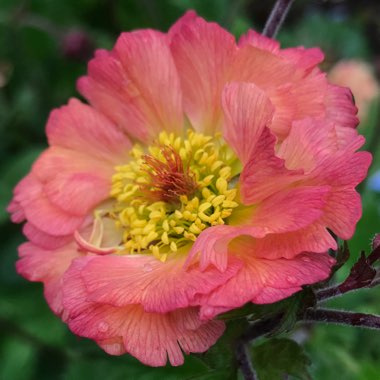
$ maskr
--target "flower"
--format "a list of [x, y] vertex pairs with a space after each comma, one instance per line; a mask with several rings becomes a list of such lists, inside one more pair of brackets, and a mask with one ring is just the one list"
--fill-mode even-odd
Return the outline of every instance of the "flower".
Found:
[[213, 317], [249, 302], [261, 304], [276, 302], [300, 290], [302, 286], [326, 279], [335, 260], [326, 252], [337, 245], [329, 230], [344, 239], [350, 239], [361, 214], [360, 198], [354, 187], [365, 177], [371, 158], [367, 152], [356, 152], [365, 141], [355, 130], [358, 121], [349, 90], [329, 84], [317, 65], [324, 57], [319, 49], [280, 49], [278, 42], [250, 31], [237, 42], [226, 30], [189, 12], [165, 34], [149, 29], [122, 34], [111, 52], [100, 50], [89, 64], [88, 75], [79, 80], [78, 87], [90, 106], [72, 98], [68, 105], [53, 111], [47, 123], [48, 149], [37, 159], [30, 172], [16, 187], [9, 208], [14, 222], [25, 222], [24, 232], [29, 241], [19, 248], [18, 272], [29, 280], [43, 282], [47, 301], [54, 312], [64, 320], [75, 334], [93, 339], [108, 353], [118, 355], [128, 352], [144, 363], [153, 366], [183, 364], [183, 352], [205, 352], [224, 332], [224, 323]]
[[379, 85], [373, 73], [372, 67], [366, 62], [358, 60], [342, 60], [335, 65], [330, 71], [328, 76], [330, 81], [335, 84], [348, 87], [352, 90], [358, 110], [358, 114], [361, 121], [365, 121], [367, 118], [370, 104], [380, 93]]

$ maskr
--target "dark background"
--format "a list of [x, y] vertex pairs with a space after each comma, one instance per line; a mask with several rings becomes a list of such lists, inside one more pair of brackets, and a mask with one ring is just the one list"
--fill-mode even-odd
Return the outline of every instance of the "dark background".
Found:
[[[0, 7], [0, 267], [0, 380], [8, 380], [145, 379], [185, 379], [194, 377], [204, 369], [200, 359], [190, 357], [182, 368], [152, 369], [145, 367], [126, 355], [119, 358], [106, 355], [92, 342], [74, 337], [62, 322], [51, 313], [44, 301], [41, 284], [29, 283], [15, 273], [14, 264], [17, 257], [17, 247], [23, 240], [20, 227], [10, 224], [5, 208], [11, 197], [12, 188], [29, 169], [32, 162], [45, 147], [44, 125], [51, 109], [66, 103], [69, 97], [78, 96], [75, 87], [76, 79], [86, 71], [86, 63], [95, 48], [111, 48], [121, 31], [150, 27], [166, 31], [170, 25], [188, 9], [194, 9], [206, 19], [216, 21], [238, 36], [250, 27], [261, 30], [274, 1], [250, 0], [229, 1], [225, 0], [32, 0], [28, 1], [0, 0]], [[380, 1], [308, 1], [296, 0], [278, 37], [285, 46], [321, 46], [327, 55], [322, 69], [329, 70], [339, 59], [358, 58], [368, 62], [377, 76], [380, 72]], [[335, 326], [318, 326], [308, 330], [304, 337], [306, 349], [313, 362], [311, 373], [316, 380], [334, 380], [338, 377], [345, 380], [380, 380], [380, 332], [356, 330]], [[363, 195], [364, 214], [350, 246], [352, 252], [351, 263], [355, 261], [361, 249], [369, 250], [371, 236], [380, 230], [379, 213], [380, 185], [374, 176], [370, 186], [363, 184], [360, 189]], [[377, 153], [380, 134], [378, 98], [371, 103], [369, 114], [359, 128], [367, 138], [367, 146], [375, 155], [371, 176], [380, 168], [380, 159]], [[351, 294], [335, 302], [334, 306], [365, 312], [380, 313], [380, 292], [376, 289]], [[350, 270], [348, 265], [339, 276]]]

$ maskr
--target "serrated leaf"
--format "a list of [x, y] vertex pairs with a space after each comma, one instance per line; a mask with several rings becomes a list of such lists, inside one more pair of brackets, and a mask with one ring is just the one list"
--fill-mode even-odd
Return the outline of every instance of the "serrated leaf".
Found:
[[283, 380], [285, 375], [290, 375], [300, 380], [311, 380], [311, 378], [307, 367], [311, 364], [310, 360], [304, 352], [303, 348], [294, 341], [289, 339], [271, 339], [266, 342], [252, 348], [252, 359], [254, 367], [260, 380]]

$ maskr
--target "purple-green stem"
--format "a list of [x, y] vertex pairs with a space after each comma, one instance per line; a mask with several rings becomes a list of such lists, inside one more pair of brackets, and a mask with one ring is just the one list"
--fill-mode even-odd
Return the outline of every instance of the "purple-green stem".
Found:
[[266, 36], [271, 38], [275, 37], [280, 28], [283, 23], [288, 12], [294, 0], [278, 0], [275, 4], [267, 21], [264, 27], [262, 34]]

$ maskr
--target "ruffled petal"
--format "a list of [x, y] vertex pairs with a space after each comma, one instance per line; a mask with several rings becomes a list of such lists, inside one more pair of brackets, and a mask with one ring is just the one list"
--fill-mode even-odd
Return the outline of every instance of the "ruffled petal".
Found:
[[329, 85], [326, 92], [325, 99], [326, 115], [326, 119], [327, 119], [335, 123], [339, 126], [345, 127], [354, 128], [359, 124], [359, 120], [357, 116], [358, 108], [354, 105], [352, 93], [349, 89], [344, 87], [333, 85]]
[[223, 91], [222, 97], [223, 109], [226, 117], [224, 131], [224, 138], [234, 150], [243, 164], [249, 159], [258, 141], [262, 134], [263, 129], [271, 123], [274, 112], [274, 108], [266, 94], [252, 83], [238, 83], [234, 82], [226, 86]]
[[40, 247], [45, 249], [52, 250], [56, 249], [68, 244], [73, 239], [72, 235], [62, 236], [53, 236], [45, 233], [37, 228], [29, 222], [26, 222], [23, 228], [23, 232], [24, 234], [30, 242]]
[[223, 273], [212, 267], [200, 272], [197, 265], [184, 268], [184, 263], [187, 255], [179, 255], [175, 257], [169, 257], [164, 264], [151, 255], [132, 255], [122, 256], [112, 255], [105, 257], [90, 257], [83, 259], [86, 263], [81, 271], [81, 275], [87, 291], [87, 297], [89, 301], [109, 304], [115, 306], [126, 306], [130, 304], [141, 304], [145, 311], [163, 313], [187, 307], [191, 304], [196, 294], [206, 294], [225, 282], [239, 270], [240, 266], [235, 259], [235, 264], [229, 262], [228, 269]]
[[301, 286], [318, 282], [326, 279], [335, 260], [326, 253], [303, 253], [289, 260], [284, 258], [276, 259], [257, 258], [255, 247], [255, 239], [247, 237], [241, 237], [233, 241], [229, 247], [229, 255], [234, 255], [244, 262], [242, 269], [226, 283], [210, 294], [200, 297], [199, 301], [202, 305], [201, 310], [201, 318], [206, 320], [214, 317], [221, 312], [243, 306], [246, 302], [263, 303], [274, 303], [302, 289]]
[[37, 180], [33, 174], [29, 174], [17, 185], [14, 191], [14, 200], [22, 209], [25, 214], [26, 219], [33, 224], [36, 228], [49, 235], [56, 236], [65, 236], [74, 232], [85, 221], [85, 217], [68, 213], [52, 204], [48, 199], [43, 191], [42, 184]]
[[57, 146], [89, 155], [102, 161], [106, 160], [112, 165], [119, 163], [120, 159], [127, 157], [127, 154], [131, 147], [131, 144], [127, 136], [123, 133], [108, 119], [102, 114], [91, 107], [82, 103], [76, 99], [71, 99], [66, 107], [64, 106], [51, 112], [46, 128], [48, 139], [50, 146]]
[[[198, 308], [191, 308], [179, 309], [170, 313], [146, 313], [140, 305], [131, 305], [123, 307], [115, 307], [110, 305], [92, 302], [87, 299], [87, 291], [82, 279], [81, 275], [85, 262], [77, 260], [65, 274], [64, 289], [64, 304], [68, 313], [68, 323], [71, 330], [78, 335], [96, 340], [99, 344], [109, 352], [119, 354], [124, 350], [137, 358], [146, 365], [155, 366], [162, 366], [166, 364], [168, 359], [173, 366], [181, 365], [184, 361], [182, 350], [186, 353], [195, 352], [204, 352], [220, 337], [224, 330], [224, 323], [220, 321], [214, 321], [203, 323], [198, 319]], [[121, 340], [124, 347], [120, 347]]]
[[28, 242], [23, 244], [19, 247], [19, 254], [20, 258], [16, 264], [17, 272], [24, 277], [31, 281], [44, 282], [44, 289], [45, 297], [49, 305], [54, 312], [59, 315], [63, 314], [62, 295], [62, 277], [64, 273], [70, 265], [73, 259], [80, 257], [81, 255], [77, 250], [75, 244], [71, 243], [55, 250], [44, 249]]
[[180, 77], [184, 100], [184, 110], [193, 127], [197, 130], [208, 134], [212, 134], [221, 128], [222, 119], [221, 104], [221, 94], [223, 87], [227, 80], [227, 73], [236, 51], [235, 39], [232, 35], [215, 23], [210, 23], [199, 17], [194, 17], [194, 13], [188, 13], [174, 25], [170, 33], [171, 37], [171, 49]]
[[290, 170], [285, 167], [285, 161], [275, 154], [275, 149], [276, 139], [269, 129], [265, 128], [248, 161], [244, 167], [240, 177], [240, 192], [242, 200], [244, 204], [253, 204], [261, 201], [271, 195], [285, 188], [291, 184], [303, 178], [304, 174], [303, 170]]
[[119, 38], [112, 52], [100, 51], [89, 64], [89, 76], [79, 79], [78, 86], [81, 93], [98, 109], [106, 115], [131, 136], [144, 142], [149, 142], [163, 130], [174, 132], [180, 132], [183, 126], [182, 101], [182, 93], [178, 76], [168, 44], [168, 39], [164, 34], [151, 30], [142, 30], [128, 33], [123, 33]]

